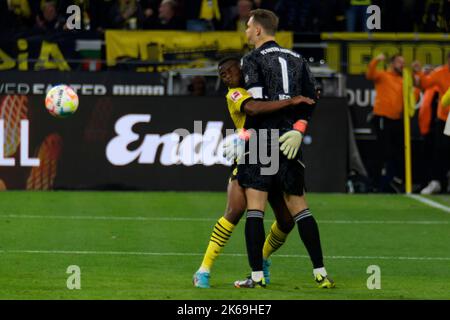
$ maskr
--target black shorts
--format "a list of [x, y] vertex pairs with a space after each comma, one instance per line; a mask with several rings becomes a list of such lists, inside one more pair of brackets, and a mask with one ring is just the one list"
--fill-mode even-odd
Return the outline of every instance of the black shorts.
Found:
[[302, 196], [305, 191], [305, 166], [301, 160], [301, 156], [297, 156], [294, 160], [288, 160], [280, 151], [279, 160], [279, 167], [275, 174], [269, 175], [261, 175], [261, 169], [270, 167], [270, 164], [266, 165], [263, 165], [259, 163], [253, 164], [249, 164], [247, 163], [238, 165], [237, 178], [240, 185], [244, 188], [251, 188], [262, 191], [271, 192], [277, 191], [292, 195], [297, 195]]

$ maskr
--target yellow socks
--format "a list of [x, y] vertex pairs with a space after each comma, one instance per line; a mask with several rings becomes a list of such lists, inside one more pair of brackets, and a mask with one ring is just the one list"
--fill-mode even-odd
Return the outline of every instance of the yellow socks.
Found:
[[277, 250], [283, 245], [286, 240], [288, 234], [287, 234], [280, 230], [276, 221], [272, 224], [270, 232], [265, 241], [263, 249], [263, 259], [267, 260], [271, 254], [275, 252]]
[[235, 226], [222, 216], [215, 225], [212, 233], [210, 239], [203, 261], [199, 270], [203, 272], [209, 272], [215, 260], [220, 253], [222, 249], [225, 245], [230, 237], [233, 230]]

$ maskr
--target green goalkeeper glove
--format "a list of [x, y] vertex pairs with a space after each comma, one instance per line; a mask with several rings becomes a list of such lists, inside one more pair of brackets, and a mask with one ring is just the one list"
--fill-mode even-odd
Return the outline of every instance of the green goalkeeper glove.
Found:
[[297, 130], [293, 130], [289, 131], [284, 134], [279, 138], [279, 142], [282, 143], [280, 149], [286, 157], [290, 160], [295, 158], [297, 154], [301, 144], [303, 138], [303, 134]]

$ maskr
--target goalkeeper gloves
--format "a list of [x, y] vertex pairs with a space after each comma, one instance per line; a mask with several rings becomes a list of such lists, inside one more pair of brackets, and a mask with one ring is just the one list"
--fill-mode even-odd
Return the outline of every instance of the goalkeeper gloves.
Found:
[[229, 161], [236, 159], [238, 163], [240, 163], [239, 162], [243, 156], [245, 151], [245, 142], [250, 139], [250, 134], [247, 130], [243, 129], [238, 133], [238, 135], [233, 137], [233, 139], [227, 141], [223, 146], [223, 156]]
[[304, 134], [306, 130], [307, 122], [300, 120], [294, 124], [294, 129], [287, 132], [280, 137], [279, 141], [281, 145], [280, 149], [287, 158], [291, 160], [295, 158], [301, 145]]
[[279, 142], [282, 143], [280, 149], [286, 157], [290, 160], [295, 158], [297, 154], [301, 144], [303, 136], [302, 133], [294, 129], [287, 132], [280, 137]]

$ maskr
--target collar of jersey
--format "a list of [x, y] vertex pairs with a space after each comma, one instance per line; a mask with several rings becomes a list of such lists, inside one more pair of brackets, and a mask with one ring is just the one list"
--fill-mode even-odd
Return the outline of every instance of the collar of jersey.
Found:
[[261, 50], [270, 46], [279, 46], [276, 41], [272, 40], [270, 40], [266, 42], [257, 49]]

